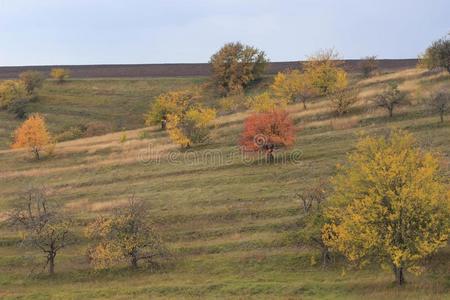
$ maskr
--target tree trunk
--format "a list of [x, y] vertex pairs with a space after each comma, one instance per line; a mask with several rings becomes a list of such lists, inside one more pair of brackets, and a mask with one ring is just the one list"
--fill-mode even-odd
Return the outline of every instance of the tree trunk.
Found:
[[405, 283], [404, 276], [404, 272], [403, 267], [394, 267], [394, 269], [396, 280], [397, 285], [401, 286]]
[[393, 107], [391, 108], [389, 108], [389, 117], [393, 117]]
[[34, 147], [33, 152], [34, 154], [36, 159], [39, 160], [40, 160], [39, 150], [35, 148]]
[[49, 275], [53, 276], [55, 273], [55, 256], [57, 255], [52, 253], [48, 255], [49, 272]]
[[271, 151], [267, 151], [266, 154], [266, 161], [270, 163], [274, 162], [274, 157], [272, 152]]
[[442, 124], [444, 121], [444, 113], [442, 110], [440, 113], [440, 120]]
[[302, 100], [304, 109], [307, 110], [306, 101], [306, 99], [304, 99]]
[[133, 269], [137, 269], [138, 267], [138, 262], [137, 251], [133, 251], [131, 255], [131, 265]]

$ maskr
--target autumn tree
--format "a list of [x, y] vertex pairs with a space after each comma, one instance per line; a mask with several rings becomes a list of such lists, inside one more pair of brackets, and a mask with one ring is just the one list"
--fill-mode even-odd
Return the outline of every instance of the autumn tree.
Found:
[[431, 94], [427, 102], [428, 105], [434, 112], [439, 114], [441, 123], [442, 122], [444, 122], [444, 114], [450, 110], [450, 94], [448, 91], [444, 90], [440, 90]]
[[407, 132], [395, 131], [387, 137], [367, 137], [360, 140], [354, 153], [349, 155], [347, 164], [341, 166], [333, 181], [334, 192], [328, 200], [326, 212], [327, 223], [323, 228], [323, 239], [328, 247], [343, 254], [348, 260], [359, 265], [363, 265], [371, 261], [375, 261], [391, 268], [399, 285], [404, 283], [405, 271], [418, 272], [424, 259], [446, 245], [448, 241], [450, 213], [449, 209], [450, 195], [440, 173], [438, 159], [431, 153], [423, 151], [417, 147], [413, 136]]
[[292, 146], [295, 140], [295, 129], [292, 121], [287, 112], [282, 110], [277, 110], [270, 112], [253, 114], [246, 119], [244, 123], [244, 129], [241, 134], [240, 145], [244, 151], [255, 152], [262, 152], [266, 153], [266, 159], [271, 163], [274, 159], [273, 153], [274, 149]]
[[340, 90], [329, 96], [330, 101], [335, 112], [340, 116], [348, 112], [351, 107], [358, 101], [358, 94], [357, 90], [353, 89], [349, 89], [345, 90]]
[[148, 208], [143, 201], [138, 199], [134, 195], [130, 197], [126, 206], [119, 209], [114, 210], [111, 216], [100, 216], [95, 221], [88, 225], [86, 232], [88, 238], [92, 239], [95, 243], [88, 251], [89, 257], [95, 268], [103, 269], [124, 261], [128, 262], [132, 268], [137, 268], [140, 261], [145, 261], [151, 264], [155, 263], [155, 259], [166, 256], [168, 252], [154, 226], [149, 220]]
[[293, 234], [292, 239], [293, 237], [298, 245], [303, 246], [310, 246], [319, 250], [321, 254], [322, 264], [324, 266], [328, 264], [331, 260], [331, 254], [329, 251], [328, 247], [324, 242], [322, 238], [322, 228], [325, 223], [325, 218], [323, 213], [325, 200], [326, 200], [327, 190], [328, 183], [324, 180], [320, 179], [304, 189], [296, 195], [300, 203], [301, 209], [300, 218], [297, 224], [300, 228], [298, 231]]
[[27, 97], [27, 93], [26, 89], [24, 85], [21, 81], [13, 80], [7, 80], [0, 83], [0, 109], [5, 109], [13, 102], [20, 99], [24, 99]]
[[348, 86], [347, 73], [340, 66], [339, 54], [332, 49], [327, 50], [322, 50], [311, 56], [308, 59], [304, 64], [304, 73], [310, 81], [313, 87], [317, 90], [320, 95], [328, 95], [343, 89]]
[[65, 82], [66, 79], [70, 77], [70, 70], [62, 68], [53, 68], [50, 73], [50, 76], [57, 81], [57, 83], [61, 84]]
[[170, 114], [180, 114], [199, 97], [197, 94], [191, 91], [173, 91], [171, 92], [164, 93], [156, 97], [150, 106], [150, 111], [146, 114], [145, 119], [146, 119], [145, 124], [148, 126], [159, 124]]
[[55, 260], [60, 251], [69, 245], [74, 242], [73, 225], [72, 219], [66, 214], [62, 208], [47, 200], [48, 194], [46, 188], [31, 188], [26, 193], [23, 198], [9, 214], [9, 222], [12, 226], [17, 227], [21, 230], [21, 235], [23, 239], [23, 244], [30, 246], [44, 253], [46, 258], [46, 266], [50, 275], [55, 274]]
[[360, 62], [360, 67], [364, 77], [368, 78], [369, 77], [378, 69], [378, 65], [377, 58], [376, 56], [368, 56], [363, 58], [362, 58]]
[[279, 72], [275, 77], [273, 82], [270, 88], [275, 97], [286, 101], [292, 103], [299, 101], [303, 102], [304, 109], [306, 109], [306, 104], [308, 99], [318, 93], [315, 87], [312, 83], [311, 78], [305, 74], [302, 73], [298, 70], [293, 70], [291, 71], [283, 72]]
[[212, 69], [212, 78], [214, 83], [222, 95], [239, 94], [252, 82], [260, 78], [264, 71], [267, 64], [268, 60], [264, 52], [259, 50], [256, 48], [236, 42], [225, 44], [218, 52], [211, 56], [210, 61]]
[[22, 72], [19, 76], [20, 80], [24, 85], [28, 95], [32, 95], [36, 89], [38, 89], [42, 86], [45, 79], [44, 75], [40, 72], [38, 71], [29, 70], [29, 71]]
[[50, 134], [47, 129], [44, 118], [38, 114], [33, 114], [15, 131], [14, 138], [14, 143], [12, 144], [12, 148], [29, 148], [34, 155], [37, 160], [41, 159], [40, 158], [40, 154], [44, 147], [51, 145], [51, 138]]
[[395, 108], [396, 107], [404, 103], [405, 103], [405, 94], [401, 92], [398, 88], [398, 84], [396, 82], [392, 81], [387, 86], [384, 91], [375, 97], [375, 101], [376, 105], [383, 108], [387, 110], [389, 114], [389, 118], [393, 116], [393, 112]]
[[420, 59], [420, 65], [421, 65], [431, 70], [438, 68], [442, 68], [446, 70], [450, 73], [450, 33], [447, 36], [433, 42], [432, 45], [427, 48], [424, 54]]
[[252, 96], [248, 96], [246, 99], [246, 106], [250, 109], [255, 112], [269, 112], [278, 109], [284, 109], [287, 105], [287, 101], [283, 98], [273, 97], [269, 92], [265, 92], [260, 94]]

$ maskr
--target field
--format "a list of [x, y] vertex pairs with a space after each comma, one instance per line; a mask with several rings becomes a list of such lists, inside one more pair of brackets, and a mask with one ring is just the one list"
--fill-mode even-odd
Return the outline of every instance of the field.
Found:
[[[302, 104], [290, 105], [289, 110], [299, 128], [295, 146], [286, 152], [275, 153], [279, 163], [268, 166], [256, 157], [243, 159], [236, 145], [247, 111], [221, 116], [217, 119], [210, 143], [181, 152], [157, 127], [143, 128], [143, 116], [153, 96], [167, 90], [205, 82], [204, 78], [105, 79], [74, 80], [60, 86], [48, 81], [31, 109], [44, 113], [52, 131], [58, 132], [78, 123], [96, 121], [109, 122], [119, 132], [59, 143], [52, 156], [35, 163], [28, 152], [7, 149], [11, 132], [19, 123], [3, 111], [0, 115], [0, 211], [5, 212], [19, 199], [25, 187], [45, 185], [52, 190], [51, 198], [75, 215], [80, 243], [63, 251], [56, 261], [56, 278], [29, 271], [42, 260], [41, 254], [30, 249], [18, 248], [19, 234], [2, 225], [0, 229], [0, 299], [107, 299], [190, 298], [213, 299], [217, 298], [262, 299], [450, 299], [450, 246], [430, 258], [428, 270], [418, 276], [407, 273], [407, 284], [401, 288], [394, 286], [392, 273], [373, 265], [360, 270], [348, 269], [340, 258], [332, 265], [322, 269], [316, 250], [291, 242], [288, 235], [301, 229], [298, 225], [300, 206], [295, 194], [321, 178], [327, 178], [335, 173], [335, 164], [343, 162], [361, 134], [381, 134], [390, 128], [404, 128], [415, 134], [420, 145], [434, 149], [442, 154], [444, 177], [449, 178], [448, 158], [450, 154], [450, 122], [439, 123], [439, 118], [420, 102], [426, 91], [450, 84], [450, 75], [409, 69], [359, 81], [361, 101], [346, 115], [336, 119], [326, 98], [317, 98], [304, 110]], [[133, 272], [123, 265], [108, 271], [94, 271], [88, 264], [85, 251], [88, 244], [81, 227], [100, 214], [107, 214], [114, 208], [120, 207], [132, 193], [149, 202], [151, 215], [173, 255], [159, 270], [142, 268]], [[367, 100], [383, 88], [386, 81], [397, 79], [411, 103], [396, 110], [393, 118], [388, 118], [386, 112], [375, 107]], [[125, 133], [126, 142], [119, 141]], [[258, 88], [264, 88], [266, 80]]]

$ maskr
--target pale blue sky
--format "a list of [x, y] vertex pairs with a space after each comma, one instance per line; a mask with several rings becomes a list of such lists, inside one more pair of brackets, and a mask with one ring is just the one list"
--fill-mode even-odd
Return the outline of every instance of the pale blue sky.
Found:
[[265, 51], [272, 61], [299, 60], [321, 48], [335, 47], [344, 58], [359, 58], [366, 55], [377, 55], [381, 58], [414, 58], [433, 40], [443, 36], [450, 31], [450, 0], [271, 0], [125, 0], [0, 0], [0, 65], [87, 64], [164, 63], [187, 62], [207, 62], [210, 56], [226, 42], [239, 41], [253, 45]]

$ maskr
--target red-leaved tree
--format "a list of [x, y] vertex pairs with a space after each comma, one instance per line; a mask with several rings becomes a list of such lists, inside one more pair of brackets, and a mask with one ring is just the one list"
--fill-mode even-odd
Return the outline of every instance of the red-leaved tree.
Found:
[[287, 147], [293, 145], [295, 138], [295, 129], [292, 121], [287, 112], [282, 110], [276, 110], [271, 112], [253, 114], [246, 119], [244, 125], [244, 129], [241, 135], [240, 144], [244, 151], [254, 152], [258, 152], [262, 151], [266, 153], [267, 160], [273, 161], [273, 149]]

